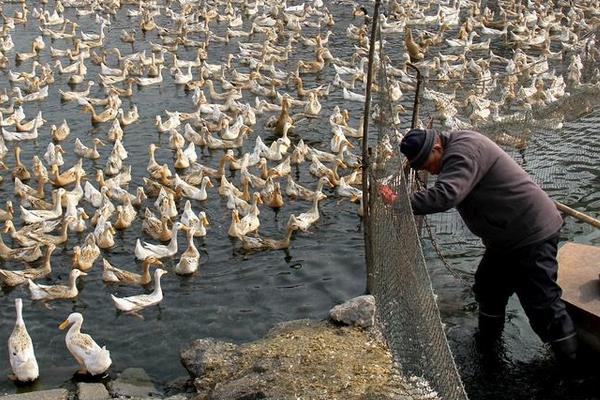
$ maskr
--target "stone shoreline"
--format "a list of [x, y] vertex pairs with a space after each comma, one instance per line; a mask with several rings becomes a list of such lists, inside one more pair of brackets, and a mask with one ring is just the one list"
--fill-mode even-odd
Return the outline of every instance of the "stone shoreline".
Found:
[[181, 378], [170, 384], [164, 394], [160, 392], [142, 368], [127, 368], [117, 378], [106, 383], [78, 383], [76, 390], [56, 389], [4, 396], [5, 400], [106, 400], [115, 399], [154, 400], [159, 399], [174, 400], [327, 399], [367, 399], [434, 399], [438, 396], [423, 382], [417, 379], [406, 379], [398, 373], [391, 354], [375, 322], [376, 308], [373, 296], [360, 296], [332, 309], [327, 321], [305, 320], [290, 321], [276, 325], [262, 339], [239, 345], [208, 338], [194, 340], [180, 352], [181, 361], [190, 377]]

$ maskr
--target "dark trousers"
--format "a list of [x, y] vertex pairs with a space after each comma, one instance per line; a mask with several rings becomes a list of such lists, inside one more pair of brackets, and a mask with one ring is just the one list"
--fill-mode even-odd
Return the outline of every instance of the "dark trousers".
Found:
[[558, 238], [558, 234], [543, 241], [515, 249], [502, 250], [487, 248], [475, 274], [474, 294], [480, 308], [480, 319], [497, 319], [503, 325], [506, 305], [511, 294], [516, 293], [534, 331], [545, 342], [553, 342], [563, 340], [573, 336], [575, 332], [573, 323], [566, 310], [565, 305], [561, 298], [562, 290], [556, 282], [558, 265], [556, 258]]

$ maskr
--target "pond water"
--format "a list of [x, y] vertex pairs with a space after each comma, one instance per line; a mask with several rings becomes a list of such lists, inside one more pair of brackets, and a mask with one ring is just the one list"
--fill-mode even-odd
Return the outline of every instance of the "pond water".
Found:
[[[32, 387], [17, 388], [6, 377], [10, 370], [6, 345], [0, 346], [0, 394], [57, 387], [72, 377], [77, 368], [64, 343], [65, 333], [57, 327], [71, 312], [81, 312], [84, 317], [83, 329], [111, 351], [113, 374], [129, 367], [143, 367], [159, 385], [186, 374], [179, 361], [179, 348], [197, 338], [208, 336], [237, 343], [257, 339], [278, 322], [302, 318], [325, 318], [330, 307], [365, 292], [364, 244], [356, 204], [337, 196], [331, 188], [323, 190], [329, 197], [320, 203], [321, 219], [308, 232], [295, 234], [289, 250], [246, 254], [239, 243], [227, 236], [231, 213], [217, 191], [217, 181], [206, 202], [192, 201], [193, 211], [206, 211], [210, 222], [207, 236], [194, 241], [202, 254], [199, 273], [188, 278], [175, 275], [173, 268], [187, 244], [184, 233], [179, 234], [179, 252], [173, 259], [164, 261], [169, 273], [161, 280], [164, 298], [160, 305], [143, 311], [143, 320], [116, 312], [109, 295], [128, 296], [144, 292], [141, 288], [105, 285], [102, 281], [102, 263], [99, 258], [89, 275], [79, 281], [80, 294], [75, 301], [52, 301], [50, 311], [37, 302], [32, 302], [26, 285], [0, 292], [0, 336], [7, 340], [14, 323], [14, 298], [24, 299], [24, 318], [34, 343], [41, 374], [39, 381]], [[132, 99], [122, 101], [125, 112], [133, 103], [139, 107], [140, 120], [124, 129], [124, 145], [129, 154], [123, 165], [132, 165], [133, 179], [129, 186], [130, 193], [143, 183], [148, 159], [147, 150], [150, 143], [158, 143], [157, 162], [173, 165], [174, 155], [168, 144], [168, 134], [160, 134], [154, 125], [156, 115], [166, 116], [164, 110], [193, 111], [192, 93], [175, 85], [166, 68], [162, 85], [135, 88]], [[41, 109], [47, 122], [40, 130], [38, 140], [20, 142], [23, 162], [30, 168], [33, 154], [42, 157], [50, 140], [50, 126], [66, 119], [72, 134], [63, 142], [65, 167], [69, 167], [78, 159], [72, 149], [76, 137], [89, 146], [95, 136], [106, 141], [109, 124], [91, 125], [89, 117], [76, 102], [61, 102], [58, 90], [85, 90], [84, 83], [72, 88], [67, 84], [68, 76], [55, 71], [56, 82], [49, 87], [49, 96], [45, 101], [23, 104], [28, 119]], [[294, 142], [302, 138], [311, 146], [329, 151], [330, 129], [327, 121], [335, 104], [350, 109], [353, 126], [357, 126], [362, 103], [344, 102], [341, 90], [333, 90], [328, 100], [322, 100], [323, 109], [319, 120], [299, 122], [293, 136]], [[132, 226], [115, 236], [116, 246], [101, 254], [115, 266], [138, 271], [141, 264], [133, 254], [136, 238], [156, 242], [140, 231], [142, 221], [139, 214]], [[105, 48], [119, 47], [123, 54], [132, 52], [131, 46], [118, 40], [122, 29], [136, 29], [138, 38], [133, 51], [150, 50], [150, 42], [161, 43], [155, 30], [142, 37], [138, 18], [127, 18], [125, 12], [133, 6], [124, 6], [108, 28]], [[282, 237], [290, 214], [308, 211], [311, 203], [286, 199], [286, 205], [277, 212], [261, 205], [261, 234], [270, 237]], [[71, 267], [72, 248], [86, 238], [84, 234], [70, 234], [69, 241], [56, 250], [52, 257], [53, 275], [45, 284], [65, 284]], [[31, 71], [31, 60], [15, 67], [14, 52], [31, 51], [31, 40], [39, 34], [37, 21], [31, 20], [24, 26], [18, 24], [12, 35], [16, 48], [7, 54], [12, 70]], [[4, 180], [0, 185], [0, 205], [11, 199], [17, 208], [15, 226], [21, 226], [18, 200], [14, 197], [11, 170], [3, 172]], [[263, 126], [270, 113], [261, 117], [241, 151], [251, 150], [258, 135], [269, 145], [274, 134]], [[237, 54], [237, 40], [228, 45], [210, 44], [208, 63], [221, 63], [229, 53]], [[347, 47], [343, 23], [336, 26], [337, 39], [332, 38], [331, 51], [347, 60], [353, 49]], [[85, 32], [98, 32], [99, 26], [91, 16], [76, 16], [74, 8], [67, 8], [64, 16], [77, 22]], [[37, 59], [42, 63], [55, 63], [49, 54], [49, 47], [64, 49], [72, 47], [71, 40], [51, 40], [45, 37], [46, 47]], [[308, 172], [308, 163], [292, 170], [295, 182], [314, 189], [318, 180]], [[83, 167], [93, 179], [95, 169], [104, 167], [112, 146], [99, 147], [101, 158], [95, 162], [85, 159]], [[197, 148], [200, 163], [216, 167], [223, 152]], [[291, 69], [299, 58], [312, 59], [313, 49], [299, 45], [284, 68]], [[330, 70], [304, 78], [306, 87], [329, 83], [333, 77]], [[87, 78], [98, 82], [99, 67], [87, 60]], [[195, 49], [181, 47], [178, 53], [180, 59], [194, 59]], [[14, 166], [13, 143], [7, 142], [9, 150], [5, 160], [10, 170]], [[0, 73], [0, 87], [10, 88], [6, 69]], [[104, 97], [104, 91], [96, 83], [89, 97]], [[19, 263], [2, 261], [0, 268], [21, 269]], [[3, 9], [8, 16], [21, 7], [10, 3]], [[228, 25], [220, 23], [211, 29], [221, 36]], [[95, 209], [83, 200], [81, 204], [91, 216]], [[350, 10], [340, 9], [342, 19], [350, 20]], [[239, 186], [239, 173], [227, 177]], [[248, 94], [243, 100], [254, 105], [254, 95]], [[166, 25], [169, 21], [164, 16], [156, 20], [159, 25]], [[305, 35], [316, 35], [316, 28], [306, 28]], [[110, 54], [109, 66], [116, 66], [116, 57]], [[8, 246], [15, 246], [7, 235], [2, 235]], [[155, 212], [154, 199], [149, 199], [147, 205]], [[239, 72], [248, 72], [247, 68], [238, 65]], [[28, 2], [31, 8], [39, 6], [37, 2]], [[251, 40], [257, 42], [263, 39], [258, 35]], [[182, 200], [177, 209], [184, 209]], [[167, 54], [167, 66], [172, 62]]]

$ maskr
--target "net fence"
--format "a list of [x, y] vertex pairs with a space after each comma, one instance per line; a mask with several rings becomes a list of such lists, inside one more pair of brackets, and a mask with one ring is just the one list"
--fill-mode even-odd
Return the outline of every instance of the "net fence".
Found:
[[[418, 233], [408, 197], [410, 176], [406, 176], [402, 171], [402, 160], [394, 155], [401, 139], [401, 127], [394, 123], [395, 104], [390, 97], [390, 91], [381, 89], [388, 87], [388, 79], [384, 46], [379, 46], [378, 65], [376, 81], [380, 89], [374, 102], [379, 131], [377, 144], [370, 175], [376, 182], [387, 184], [399, 193], [398, 206], [393, 209], [384, 205], [376, 193], [378, 185], [371, 183], [369, 229], [370, 241], [368, 245], [371, 259], [371, 291], [378, 299], [380, 317], [388, 341], [404, 376], [425, 378], [429, 385], [431, 395], [449, 399], [465, 399], [466, 395], [446, 339], [425, 263]], [[380, 29], [378, 43], [382, 43], [383, 36]]]
[[[383, 330], [403, 374], [425, 379], [431, 396], [447, 399], [467, 399], [466, 393], [447, 341], [424, 255], [423, 242], [428, 252], [432, 245], [442, 256], [435, 238], [440, 235], [446, 252], [472, 250], [475, 255], [480, 249], [479, 241], [468, 230], [454, 210], [428, 217], [421, 233], [421, 223], [413, 218], [409, 198], [410, 192], [417, 189], [417, 180], [413, 172], [405, 171], [398, 150], [401, 137], [411, 125], [409, 110], [419, 107], [413, 122], [416, 127], [432, 127], [439, 130], [474, 129], [489, 136], [510, 154], [546, 189], [560, 191], [559, 163], [544, 156], [546, 149], [561, 142], [559, 131], [564, 125], [587, 114], [600, 103], [600, 73], [597, 66], [600, 59], [597, 43], [600, 39], [599, 29], [585, 29], [578, 33], [580, 40], [561, 53], [549, 44], [530, 47], [521, 44], [515, 48], [509, 40], [488, 42], [484, 58], [477, 58], [478, 52], [453, 54], [451, 46], [443, 41], [428, 48], [428, 54], [439, 54], [414, 63], [420, 74], [420, 89], [415, 97], [417, 76], [405, 67], [410, 59], [398, 51], [397, 43], [405, 43], [408, 35], [421, 38], [421, 42], [437, 37], [424, 26], [396, 25], [389, 19], [395, 11], [384, 6], [379, 16], [374, 63], [376, 92], [373, 96], [371, 120], [375, 124], [369, 144], [373, 146], [368, 167], [369, 185], [369, 209], [367, 244], [370, 290], [377, 298]], [[384, 182], [400, 195], [395, 208], [384, 205], [378, 193], [378, 188]], [[457, 278], [468, 288], [471, 278], [462, 274]], [[540, 153], [527, 164], [525, 153], [533, 151]], [[454, 37], [462, 25], [456, 25], [447, 37]], [[465, 20], [465, 9], [457, 8], [461, 22]], [[431, 237], [427, 243], [421, 241], [421, 234]]]

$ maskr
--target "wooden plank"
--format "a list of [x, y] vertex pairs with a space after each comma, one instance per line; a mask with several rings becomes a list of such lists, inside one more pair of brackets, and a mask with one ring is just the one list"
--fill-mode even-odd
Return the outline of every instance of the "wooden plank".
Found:
[[581, 342], [585, 344], [591, 349], [600, 352], [600, 281], [599, 277], [600, 269], [600, 248], [593, 246], [568, 242], [560, 248], [557, 257], [559, 265], [558, 276], [558, 281], [563, 291], [562, 297], [577, 329]]
[[558, 281], [563, 291], [563, 300], [574, 306], [600, 318], [600, 282], [599, 278], [600, 270], [600, 248], [593, 246], [569, 242], [559, 249], [557, 260], [559, 264]]

